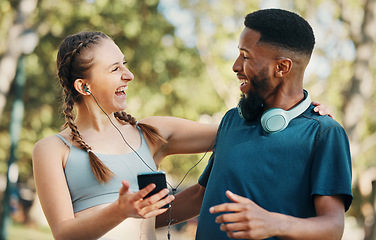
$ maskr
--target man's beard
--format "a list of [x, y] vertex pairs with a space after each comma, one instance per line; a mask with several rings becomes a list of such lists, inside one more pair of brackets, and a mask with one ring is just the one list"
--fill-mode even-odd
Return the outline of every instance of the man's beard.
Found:
[[259, 95], [257, 89], [266, 89], [268, 80], [267, 75], [267, 69], [263, 69], [261, 72], [261, 78], [257, 76], [254, 76], [250, 81], [254, 88], [250, 88], [248, 92], [247, 93], [247, 98], [244, 93], [242, 95], [238, 105], [241, 111], [243, 117], [248, 121], [253, 121], [255, 120], [262, 115], [263, 111], [263, 107], [264, 101]]
[[247, 98], [243, 93], [242, 95], [238, 105], [241, 111], [243, 117], [248, 121], [253, 121], [257, 119], [263, 112], [263, 99], [256, 93], [250, 89], [247, 94]]

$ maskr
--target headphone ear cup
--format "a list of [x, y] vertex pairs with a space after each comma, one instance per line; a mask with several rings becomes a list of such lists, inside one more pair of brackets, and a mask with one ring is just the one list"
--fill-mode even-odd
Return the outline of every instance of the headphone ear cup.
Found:
[[273, 108], [268, 110], [262, 115], [261, 120], [261, 124], [264, 130], [268, 133], [273, 133], [281, 131], [285, 129], [289, 123], [289, 120], [284, 110], [279, 108]]

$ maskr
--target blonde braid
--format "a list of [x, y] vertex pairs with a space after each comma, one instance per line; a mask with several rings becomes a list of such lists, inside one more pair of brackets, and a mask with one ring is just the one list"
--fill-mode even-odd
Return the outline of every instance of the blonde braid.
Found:
[[146, 136], [152, 143], [156, 143], [159, 142], [163, 144], [167, 143], [167, 140], [162, 137], [159, 132], [158, 129], [148, 124], [140, 123], [132, 116], [124, 111], [121, 112], [117, 112], [113, 115], [118, 119], [127, 122], [133, 126], [137, 125]]
[[88, 54], [90, 54], [90, 48], [97, 44], [104, 39], [109, 39], [108, 36], [101, 32], [82, 32], [69, 36], [63, 40], [59, 47], [59, 50], [57, 56], [57, 67], [59, 80], [64, 92], [65, 97], [64, 101], [65, 107], [64, 111], [65, 119], [64, 127], [68, 126], [71, 130], [71, 139], [79, 144], [80, 148], [88, 152], [91, 168], [95, 177], [99, 182], [104, 183], [110, 181], [114, 173], [104, 165], [98, 157], [91, 151], [91, 147], [85, 142], [79, 132], [77, 127], [74, 122], [73, 109], [74, 104], [81, 101], [82, 97], [80, 93], [78, 93], [74, 87], [75, 80], [81, 78], [86, 78], [88, 75], [91, 67], [93, 63], [91, 58], [87, 58]]
[[77, 127], [74, 122], [74, 119], [72, 111], [73, 109], [73, 102], [71, 99], [70, 95], [67, 95], [65, 101], [66, 105], [66, 109], [64, 111], [66, 121], [65, 125], [67, 125], [71, 130], [72, 141], [74, 141], [78, 143], [82, 149], [88, 152], [90, 163], [91, 168], [96, 179], [101, 183], [105, 183], [109, 182], [112, 178], [114, 174], [91, 150], [92, 149], [83, 139], [79, 132]]

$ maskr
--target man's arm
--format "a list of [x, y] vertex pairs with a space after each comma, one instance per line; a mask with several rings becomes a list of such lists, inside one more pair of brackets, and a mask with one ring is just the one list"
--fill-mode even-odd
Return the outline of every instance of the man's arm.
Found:
[[[194, 185], [175, 195], [175, 199], [172, 203], [171, 214], [171, 219], [173, 220], [171, 224], [176, 224], [182, 222], [199, 215], [203, 198], [205, 192], [205, 188], [198, 183]], [[164, 227], [168, 225], [169, 219], [169, 210], [162, 214], [156, 217], [156, 228]]]
[[250, 200], [227, 191], [226, 194], [233, 203], [227, 203], [215, 206], [209, 209], [211, 213], [230, 212], [218, 216], [216, 220], [221, 230], [227, 232], [228, 237], [238, 239], [262, 239], [274, 236], [287, 240], [300, 239], [318, 239], [322, 240], [329, 239], [336, 239], [340, 240], [344, 229], [344, 214], [345, 210], [343, 201], [340, 196], [322, 196], [316, 195], [314, 200], [317, 216], [304, 219], [267, 211]]

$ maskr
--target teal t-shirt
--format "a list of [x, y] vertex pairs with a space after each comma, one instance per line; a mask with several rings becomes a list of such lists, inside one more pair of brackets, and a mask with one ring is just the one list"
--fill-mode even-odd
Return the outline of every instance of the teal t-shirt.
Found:
[[352, 175], [351, 160], [348, 139], [344, 129], [334, 120], [328, 116], [320, 116], [313, 111], [312, 104], [306, 111], [291, 121], [286, 129], [280, 132], [269, 134], [264, 131], [260, 123], [260, 118], [250, 123], [239, 116], [237, 109], [230, 109], [223, 118], [218, 131], [215, 149], [204, 172], [199, 179], [199, 183], [206, 188], [198, 224], [196, 239], [201, 240], [212, 240], [228, 239], [225, 232], [220, 231], [220, 225], [215, 223], [215, 219], [219, 214], [209, 214], [209, 207], [231, 201], [225, 195], [225, 190], [230, 190], [234, 193], [250, 199], [266, 210], [303, 218], [316, 216], [313, 199], [313, 195], [343, 195], [346, 212], [352, 201], [351, 179]]

